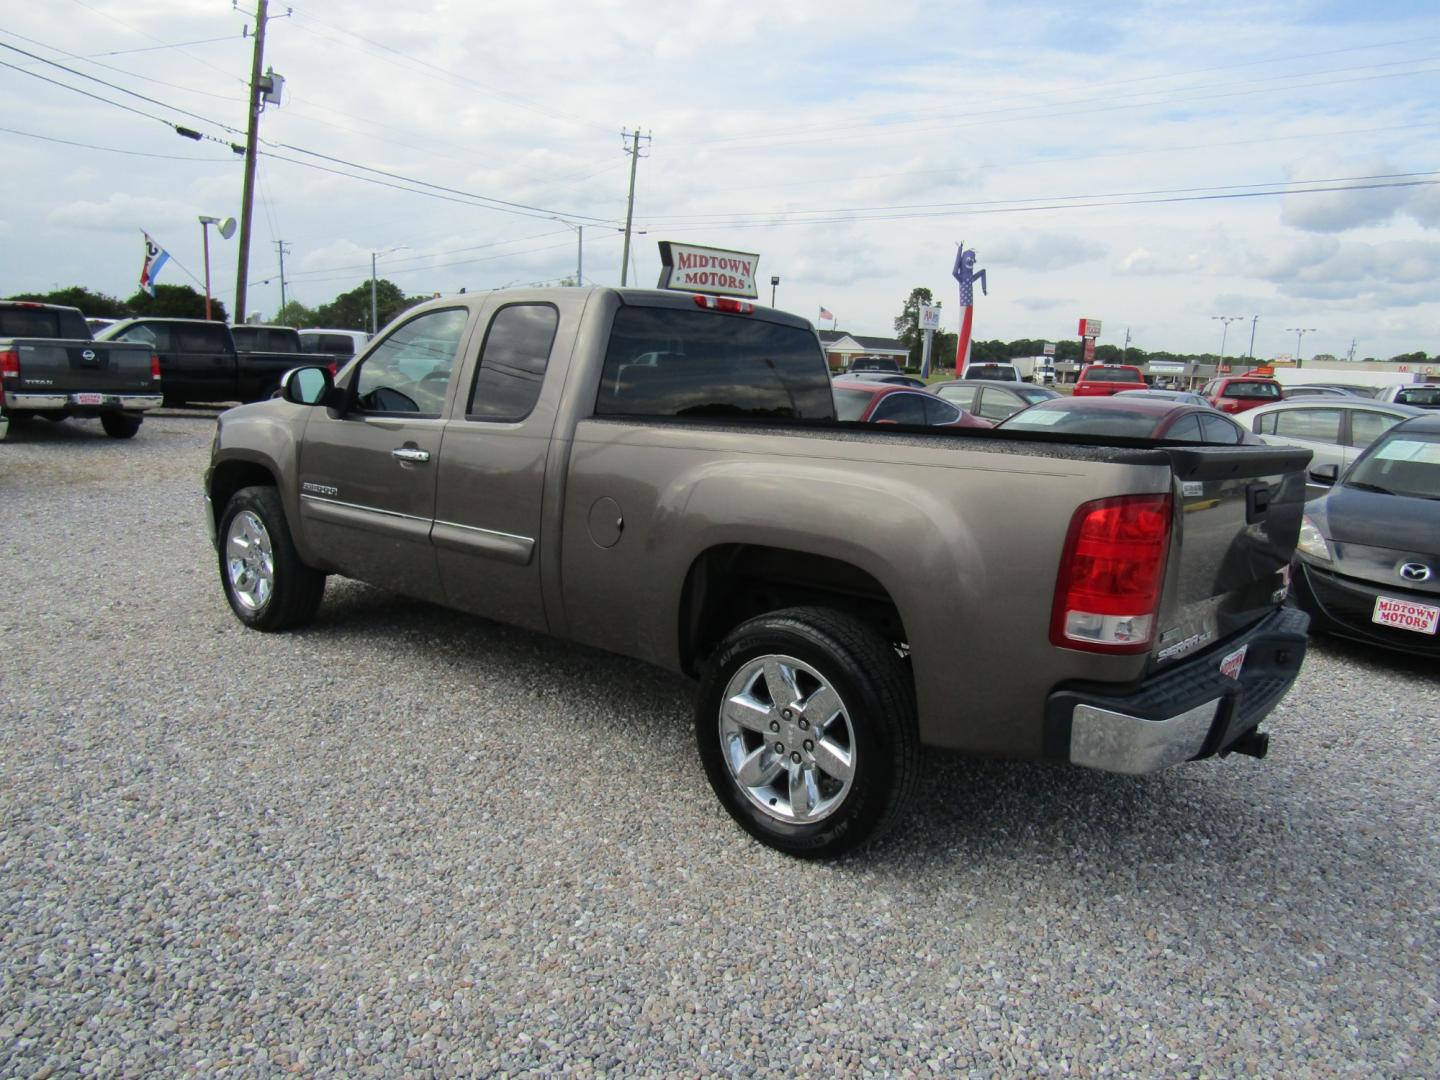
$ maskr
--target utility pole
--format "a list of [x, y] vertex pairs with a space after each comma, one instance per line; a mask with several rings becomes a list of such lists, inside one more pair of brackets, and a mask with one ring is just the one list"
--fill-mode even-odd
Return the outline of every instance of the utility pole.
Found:
[[1355, 351], [1359, 340], [1353, 337], [1347, 355], [1347, 361], [1353, 362], [1355, 357]]
[[236, 322], [244, 323], [246, 314], [246, 295], [257, 151], [258, 127], [261, 108], [263, 51], [268, 14], [268, 0], [257, 0], [255, 36], [249, 94], [249, 106], [240, 228], [235, 310], [232, 317]]
[[279, 269], [281, 304], [280, 306], [282, 314], [286, 306], [286, 291], [285, 282], [284, 259], [286, 252], [286, 242], [282, 240], [274, 241], [279, 257]]
[[[622, 131], [622, 139], [626, 141], [625, 152], [632, 155], [627, 206], [627, 211], [622, 259], [621, 286], [627, 285], [636, 176], [638, 161], [640, 157], [640, 142], [642, 138], [649, 142], [651, 137], [649, 135], [641, 136], [638, 126], [633, 133]], [[629, 142], [633, 137], [633, 145]]]
[[1259, 317], [1258, 314], [1252, 317], [1252, 330], [1250, 338], [1250, 345], [1247, 357], [1253, 361], [1254, 357], [1254, 343], [1256, 327]]

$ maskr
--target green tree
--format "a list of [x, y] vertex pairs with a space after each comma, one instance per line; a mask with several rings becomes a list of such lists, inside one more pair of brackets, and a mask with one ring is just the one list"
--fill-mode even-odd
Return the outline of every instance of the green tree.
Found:
[[1422, 364], [1428, 361], [1428, 355], [1423, 351], [1415, 351], [1394, 355], [1388, 361], [1399, 364]]
[[[339, 329], [371, 330], [371, 284], [368, 279], [355, 288], [338, 296], [328, 304], [320, 305], [314, 312], [315, 322], [310, 325]], [[378, 279], [375, 283], [375, 306], [378, 318], [378, 327], [382, 327], [405, 310], [430, 298], [428, 297], [406, 297], [400, 287], [387, 279]]]
[[[175, 317], [204, 319], [206, 303], [204, 295], [188, 285], [156, 285], [154, 297], [143, 291], [138, 291], [125, 301], [125, 307], [130, 314], [141, 316]], [[220, 300], [211, 298], [211, 321], [228, 321], [226, 308]]]
[[894, 328], [897, 338], [906, 345], [909, 351], [909, 366], [916, 367], [920, 366], [923, 349], [923, 332], [919, 326], [919, 318], [920, 306], [933, 303], [933, 294], [929, 288], [917, 287], [911, 291], [902, 308], [902, 312], [894, 321]]
[[[297, 301], [289, 301], [279, 309], [274, 317], [274, 324], [298, 328], [314, 327], [324, 325], [317, 321], [317, 312]], [[335, 327], [340, 330], [344, 327]]]
[[43, 294], [19, 294], [8, 299], [29, 301], [75, 307], [88, 317], [117, 318], [126, 314], [125, 305], [117, 298], [104, 293], [92, 292], [84, 287], [76, 285]]

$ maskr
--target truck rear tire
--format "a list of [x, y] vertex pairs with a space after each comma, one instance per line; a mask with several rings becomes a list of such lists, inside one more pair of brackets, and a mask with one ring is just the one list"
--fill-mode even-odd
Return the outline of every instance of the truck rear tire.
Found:
[[104, 413], [100, 418], [103, 430], [108, 437], [119, 439], [130, 439], [139, 431], [143, 420], [142, 416], [120, 413]]
[[254, 486], [241, 489], [230, 498], [219, 523], [219, 569], [226, 596], [234, 615], [252, 629], [271, 632], [294, 628], [311, 622], [324, 594], [325, 574], [303, 563], [292, 541], [280, 496], [273, 486]]
[[695, 715], [698, 749], [709, 780], [724, 807], [749, 834], [777, 850], [806, 859], [837, 856], [879, 836], [902, 816], [919, 775], [919, 746], [913, 683], [891, 643], [870, 626], [847, 614], [824, 608], [798, 607], [765, 614], [739, 625], [721, 642], [702, 672]]

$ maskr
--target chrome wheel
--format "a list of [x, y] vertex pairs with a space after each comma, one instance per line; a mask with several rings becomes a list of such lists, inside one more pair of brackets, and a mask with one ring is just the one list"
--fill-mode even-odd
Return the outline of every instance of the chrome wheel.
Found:
[[772, 819], [789, 824], [810, 824], [826, 818], [840, 807], [853, 783], [855, 738], [848, 710], [838, 694], [813, 667], [786, 655], [763, 655], [745, 662], [728, 681], [720, 711], [719, 734], [723, 757], [730, 773], [747, 799]]
[[226, 538], [226, 571], [231, 594], [240, 605], [249, 611], [258, 611], [264, 608], [272, 596], [275, 578], [275, 563], [271, 537], [260, 517], [252, 511], [246, 510], [235, 515], [231, 521]]

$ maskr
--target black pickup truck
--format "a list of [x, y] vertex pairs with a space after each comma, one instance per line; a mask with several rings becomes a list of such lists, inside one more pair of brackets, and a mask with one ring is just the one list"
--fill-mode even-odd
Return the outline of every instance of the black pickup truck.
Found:
[[131, 438], [140, 428], [144, 412], [162, 404], [159, 362], [150, 347], [141, 344], [96, 342], [82, 314], [77, 308], [22, 301], [0, 301], [0, 439], [8, 433], [9, 425], [36, 416], [58, 421], [68, 417], [99, 418], [107, 435], [117, 438]]
[[[165, 404], [176, 405], [191, 402], [249, 402], [267, 398], [278, 388], [281, 376], [291, 368], [317, 360], [301, 354], [298, 336], [289, 328], [232, 327], [220, 322], [179, 318], [143, 317], [124, 320], [106, 328], [99, 336], [101, 340], [139, 342], [151, 347], [159, 357]], [[246, 347], [257, 343], [255, 329], [265, 329], [264, 350]], [[289, 330], [290, 339], [276, 336], [271, 330]]]

